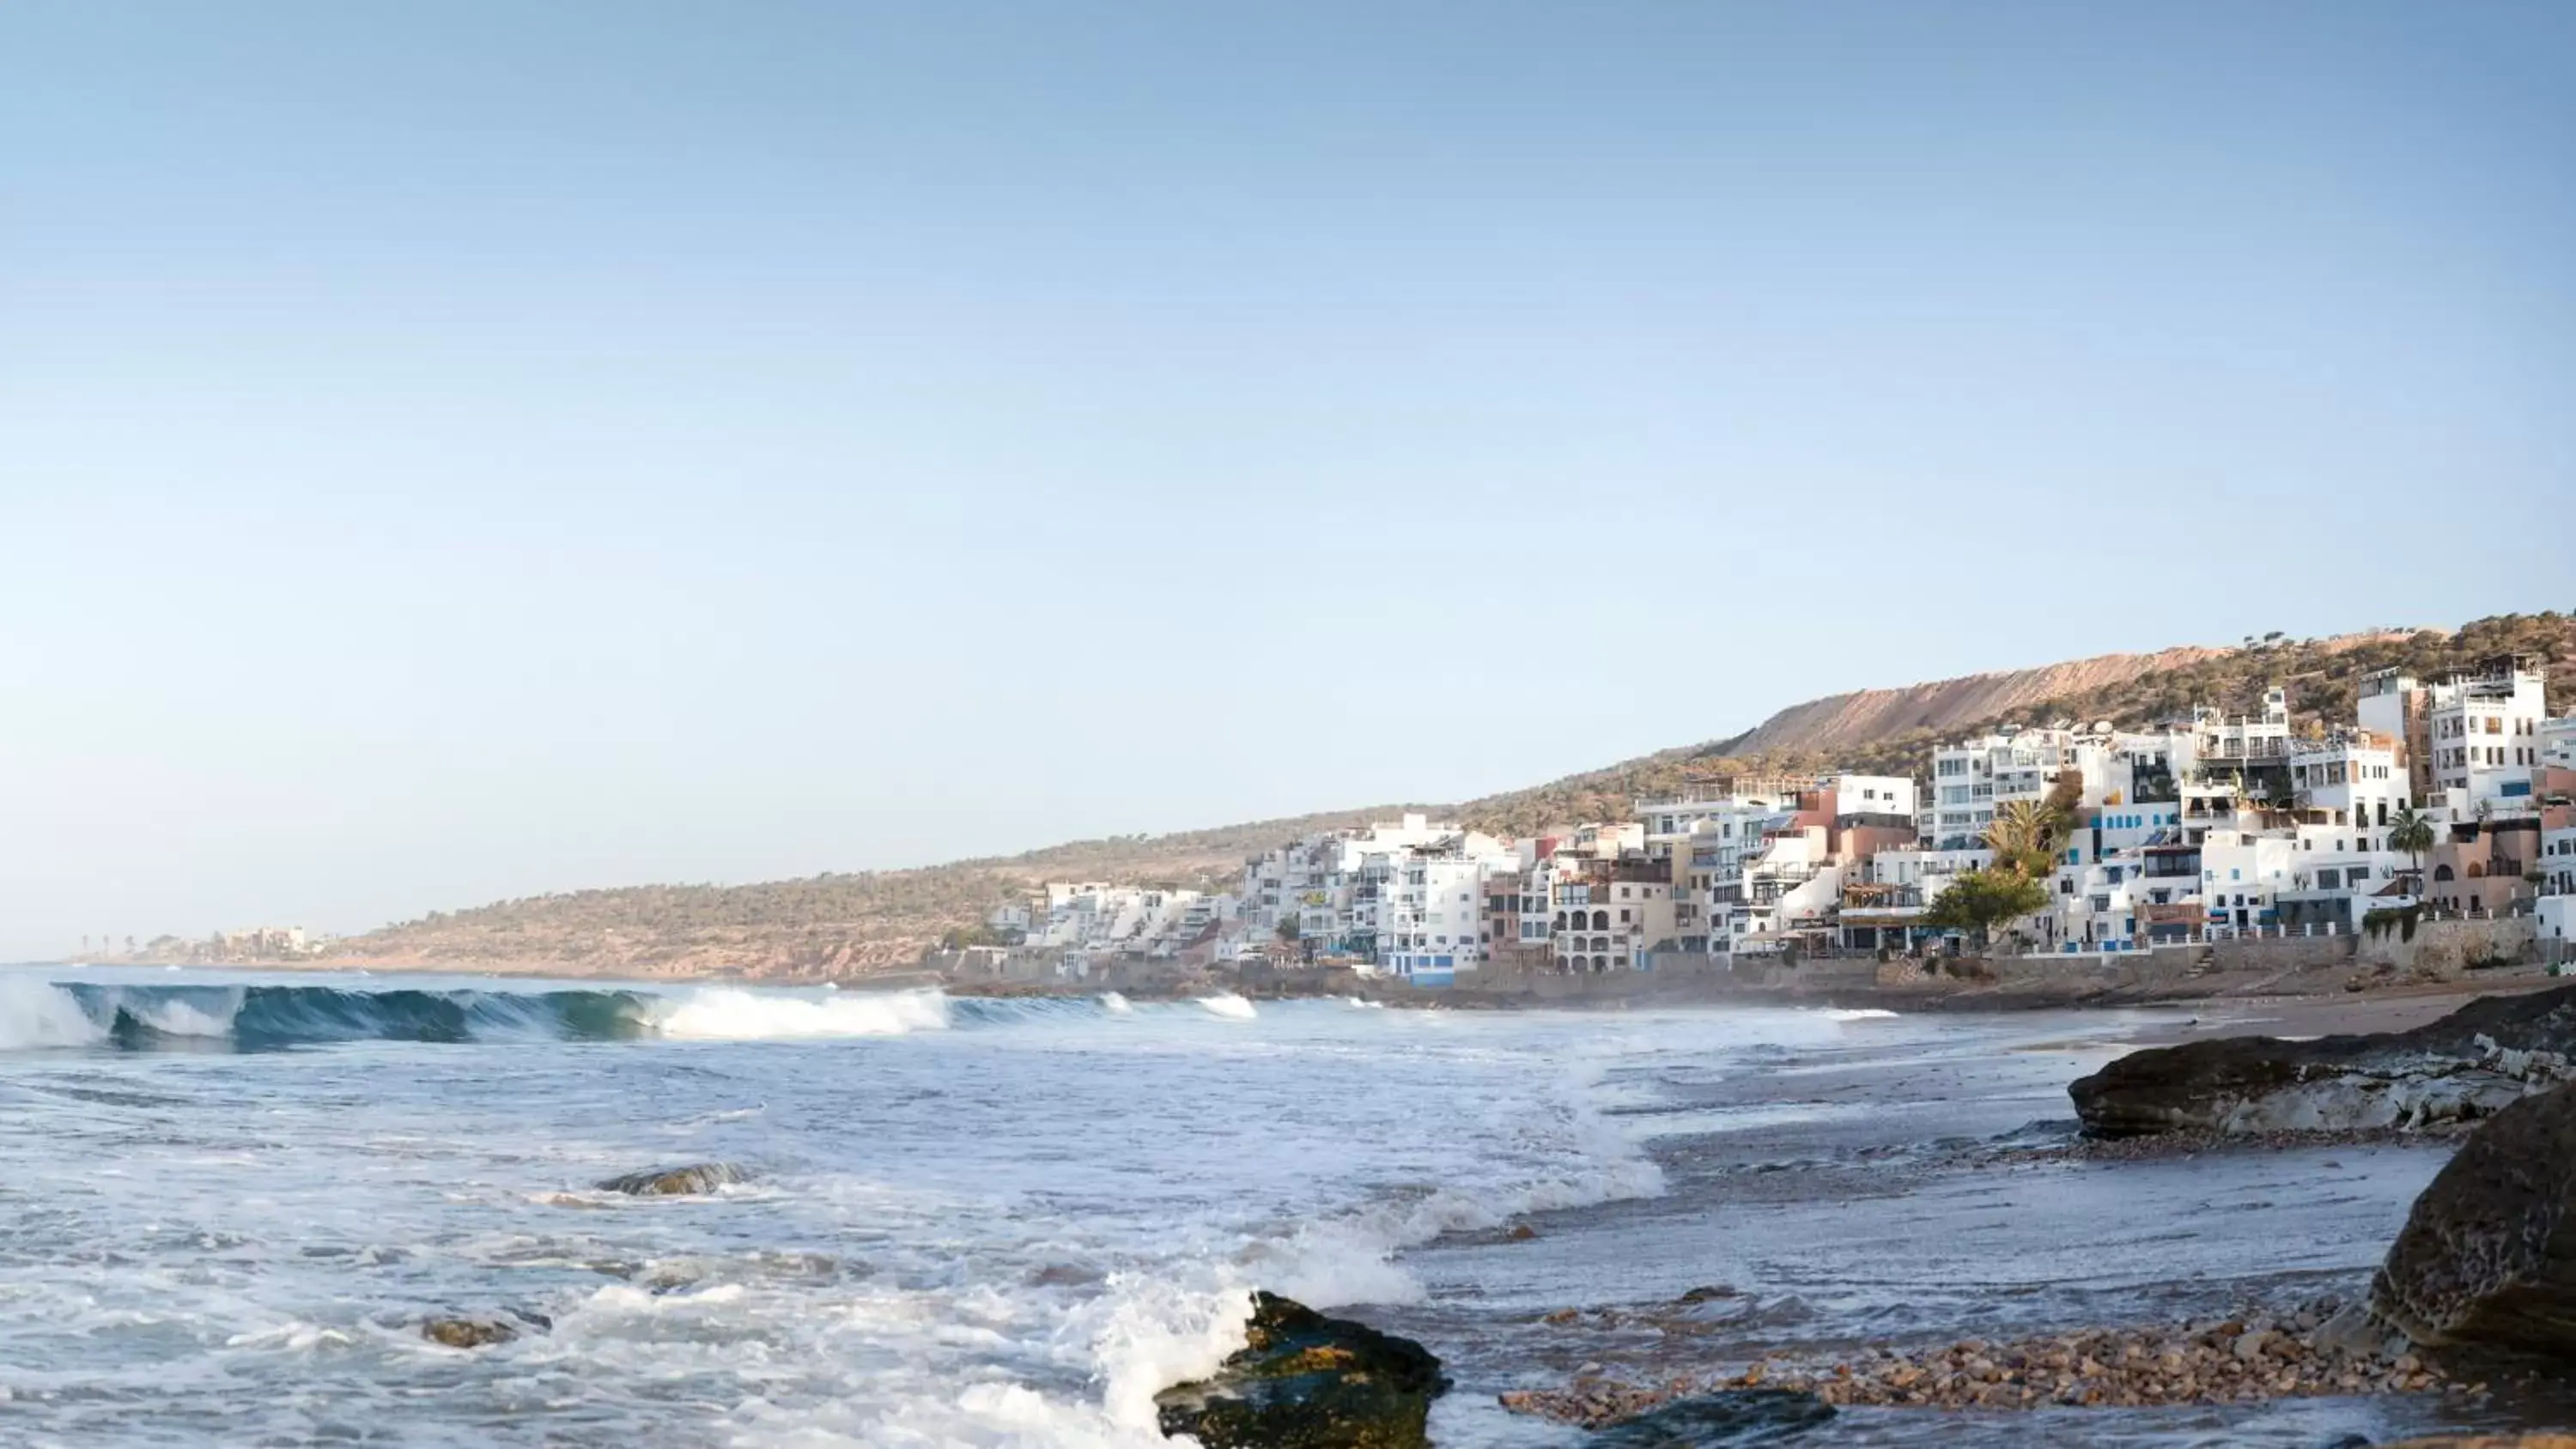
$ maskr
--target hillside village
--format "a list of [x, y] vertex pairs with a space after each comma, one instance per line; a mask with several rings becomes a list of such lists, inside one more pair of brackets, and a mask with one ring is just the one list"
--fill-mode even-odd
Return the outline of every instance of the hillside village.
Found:
[[1925, 777], [1844, 772], [1731, 776], [1634, 799], [1627, 818], [1569, 822], [1512, 839], [1418, 813], [1360, 827], [1314, 830], [1254, 855], [1231, 888], [1204, 890], [1056, 881], [990, 913], [983, 942], [958, 961], [967, 974], [1062, 981], [1147, 980], [1260, 963], [1287, 971], [1336, 967], [1432, 989], [1508, 976], [1647, 972], [1722, 960], [1830, 955], [2053, 954], [2099, 958], [2170, 942], [2345, 934], [2425, 918], [2531, 916], [2539, 941], [2564, 942], [2576, 890], [2576, 715], [2546, 712], [2547, 660], [2516, 653], [2429, 678], [2395, 666], [2360, 674], [2348, 718], [2300, 718], [2284, 685], [2239, 714], [2209, 704], [2140, 730], [2080, 719], [2004, 728], [1934, 745]]
[[[1873, 906], [1895, 912], [1936, 897], [1961, 861], [1930, 848], [1960, 838], [1966, 811], [1942, 794], [1989, 778], [1944, 779], [1935, 758], [1975, 740], [2015, 738], [2021, 751], [2096, 757], [2095, 796], [2063, 796], [2045, 824], [2072, 830], [2071, 811], [2101, 813], [2111, 849], [2135, 783], [2114, 781], [2123, 733], [2187, 734], [2199, 710], [2261, 721], [2275, 689], [2287, 705], [2286, 738], [2307, 743], [2363, 727], [2362, 688], [2380, 674], [2444, 683], [2520, 655], [2556, 686], [2560, 712], [2576, 705], [2576, 617], [2559, 611], [2496, 615], [2445, 628], [2379, 628], [2315, 638], [2248, 636], [2241, 647], [2112, 654], [1891, 688], [1869, 688], [1786, 706], [1752, 729], [1457, 803], [1384, 804], [1161, 834], [1118, 835], [909, 869], [833, 873], [736, 885], [677, 882], [560, 891], [433, 913], [355, 936], [308, 936], [299, 950], [289, 931], [232, 931], [191, 940], [95, 937], [78, 943], [83, 959], [453, 970], [625, 978], [817, 981], [913, 976], [941, 946], [976, 946], [978, 969], [1054, 980], [1059, 969], [1170, 974], [1184, 959], [1391, 966], [1396, 934], [1365, 917], [1348, 879], [1347, 920], [1304, 910], [1293, 947], [1280, 937], [1263, 881], [1338, 900], [1329, 871], [1301, 858], [1291, 870], [1292, 845], [1357, 841], [1380, 854], [1424, 844], [1406, 836], [1406, 817], [1487, 862], [1590, 855], [1636, 876], [1623, 851], [1666, 866], [1674, 926], [1632, 918], [1627, 932], [1603, 931], [1604, 947], [1575, 951], [1569, 912], [1565, 954], [1610, 957], [1609, 936], [1647, 964], [1692, 946], [1726, 944], [1698, 961], [1727, 961], [1738, 934], [1735, 901], [1716, 898], [1729, 876], [1751, 961], [1790, 959], [1859, 934]], [[1721, 853], [1702, 840], [1674, 898], [1668, 862], [1677, 841], [1647, 841], [1641, 802], [1900, 819], [1912, 840], [1888, 836], [1884, 818], [1817, 845], [1850, 890], [1825, 938], [1756, 902], [1744, 875], [1743, 846], [1715, 819]], [[1430, 927], [1423, 936], [1451, 971], [1554, 970], [1554, 874], [1487, 892], [1515, 917], [1509, 931], [1479, 927], [1476, 965], [1462, 966], [1458, 930]], [[2082, 923], [1989, 921], [1993, 952], [2084, 943]], [[1929, 912], [1889, 917], [1877, 938], [1966, 944], [1978, 933], [1929, 930]], [[1927, 852], [1926, 878], [1906, 878], [1899, 846]], [[1820, 785], [1875, 776], [1824, 808]], [[2097, 942], [2140, 939], [2094, 921]], [[1246, 872], [1246, 860], [1279, 857], [1269, 876]], [[1775, 890], [1791, 869], [1772, 861], [1762, 879]], [[1912, 782], [1914, 802], [1886, 798], [1896, 783]]]

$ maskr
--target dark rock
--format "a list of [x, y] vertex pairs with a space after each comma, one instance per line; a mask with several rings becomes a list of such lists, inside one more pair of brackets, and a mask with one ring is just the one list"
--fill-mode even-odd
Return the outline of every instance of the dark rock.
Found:
[[519, 1336], [518, 1328], [499, 1319], [454, 1317], [441, 1317], [423, 1321], [420, 1334], [430, 1341], [455, 1349], [469, 1349], [509, 1342]]
[[2409, 1128], [2484, 1118], [2531, 1094], [2576, 1078], [2576, 986], [2534, 993], [2483, 997], [2430, 1024], [2402, 1033], [2331, 1036], [2300, 1043], [2268, 1037], [2221, 1038], [2135, 1052], [2072, 1084], [2069, 1090], [2087, 1133], [2101, 1138], [2183, 1131], [2238, 1133]]
[[1449, 1386], [1437, 1359], [1418, 1343], [1384, 1334], [1353, 1321], [1328, 1318], [1287, 1299], [1256, 1292], [1246, 1348], [1228, 1358], [1213, 1377], [1168, 1388], [1157, 1396], [1160, 1429], [1166, 1436], [1193, 1435], [1208, 1449], [1425, 1449], [1430, 1403]]
[[598, 1190], [638, 1196], [672, 1196], [708, 1194], [725, 1185], [750, 1181], [750, 1173], [730, 1163], [711, 1162], [633, 1173], [605, 1180], [597, 1185]]
[[2576, 1362], [2576, 1199], [2576, 1091], [2561, 1090], [2521, 1100], [2480, 1125], [2418, 1198], [2372, 1285], [2371, 1312], [2422, 1347], [2471, 1346]]
[[2449, 1435], [2411, 1439], [2387, 1445], [2383, 1449], [2576, 1449], [2576, 1436], [2552, 1432]]
[[1715, 1449], [1781, 1443], [1835, 1417], [1836, 1410], [1810, 1392], [1781, 1389], [1746, 1389], [1681, 1400], [1601, 1431], [1586, 1442], [1595, 1449]]

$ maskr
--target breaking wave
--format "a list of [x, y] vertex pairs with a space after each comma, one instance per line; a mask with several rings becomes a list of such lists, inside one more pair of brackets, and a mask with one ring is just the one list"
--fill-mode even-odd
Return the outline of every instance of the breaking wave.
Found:
[[949, 1000], [933, 992], [837, 994], [820, 998], [765, 994], [736, 988], [714, 988], [677, 998], [651, 1022], [656, 1035], [679, 1039], [739, 1041], [905, 1035], [916, 1031], [943, 1030], [949, 1025]]
[[1198, 1004], [1211, 1015], [1230, 1020], [1254, 1020], [1257, 1013], [1252, 1003], [1240, 995], [1228, 992], [1222, 992], [1197, 999]]
[[952, 998], [936, 990], [824, 992], [709, 986], [686, 989], [435, 990], [407, 988], [359, 989], [319, 985], [144, 985], [0, 979], [0, 1051], [82, 1047], [136, 1050], [270, 1050], [348, 1042], [484, 1043], [514, 1041], [793, 1041], [904, 1036], [919, 1033], [1152, 1015], [1163, 1020], [1254, 1021], [1254, 1004], [1233, 993], [1140, 1005], [1114, 992], [1095, 997]]
[[954, 1000], [937, 991], [804, 993], [713, 987], [663, 992], [640, 989], [569, 989], [541, 991], [354, 989], [317, 985], [121, 985], [0, 979], [0, 1051], [70, 1048], [261, 1051], [348, 1042], [486, 1043], [516, 1041], [608, 1042], [652, 1038], [701, 1041], [784, 1041], [879, 1037], [1107, 1014], [1116, 1009], [1091, 1000]]

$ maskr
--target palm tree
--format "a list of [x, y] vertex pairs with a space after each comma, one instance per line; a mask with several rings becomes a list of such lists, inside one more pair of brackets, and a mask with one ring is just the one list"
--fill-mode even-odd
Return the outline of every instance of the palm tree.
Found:
[[1985, 837], [1999, 865], [2008, 865], [2026, 875], [2037, 875], [2053, 863], [2056, 835], [2055, 823], [2049, 811], [2038, 801], [2016, 800], [2003, 803]]
[[2386, 840], [2389, 848], [2407, 852], [2412, 857], [2415, 880], [2415, 894], [2420, 898], [2423, 893], [2422, 854], [2435, 844], [2435, 832], [2431, 819], [2418, 811], [2410, 804], [2402, 806], [2391, 816]]

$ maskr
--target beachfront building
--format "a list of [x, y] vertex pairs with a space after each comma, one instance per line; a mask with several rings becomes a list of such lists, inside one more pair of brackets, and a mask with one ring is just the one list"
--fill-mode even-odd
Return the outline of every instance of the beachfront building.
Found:
[[1074, 952], [1148, 952], [1168, 939], [1203, 896], [1200, 892], [1119, 887], [1100, 882], [1048, 884], [1028, 907], [1027, 946]]
[[1674, 935], [1672, 865], [1639, 852], [1609, 857], [1558, 852], [1552, 861], [1550, 944], [1557, 971], [1564, 974], [1592, 974], [1641, 968], [1646, 952]]
[[2107, 728], [2014, 729], [1937, 748], [1934, 754], [1926, 840], [1944, 849], [1966, 848], [1984, 840], [2001, 806], [2016, 800], [2044, 802], [2060, 776], [2071, 771], [2081, 778], [2084, 804], [2100, 804], [2110, 790], [2116, 738]]
[[2482, 668], [2433, 686], [2427, 714], [2435, 788], [2466, 790], [2473, 810], [2483, 803], [2489, 808], [2531, 808], [2533, 771], [2541, 764], [2540, 728], [2545, 718], [2545, 673], [2535, 659], [2517, 657], [2494, 660]]
[[[1397, 866], [1406, 851], [1468, 840], [1469, 833], [1455, 823], [1435, 822], [1416, 812], [1393, 822], [1376, 822], [1363, 829], [1317, 832], [1251, 858], [1246, 864], [1240, 891], [1246, 932], [1297, 941], [1305, 956], [1342, 955], [1373, 961], [1386, 928], [1384, 913], [1396, 886]], [[1476, 841], [1491, 845], [1490, 837], [1477, 836]]]
[[2541, 889], [2545, 895], [2576, 895], [2576, 808], [2562, 805], [2554, 805], [2544, 809], [2540, 867], [2544, 877]]
[[1512, 954], [1507, 959], [1524, 969], [1553, 969], [1557, 966], [1551, 944], [1553, 911], [1554, 854], [1565, 838], [1554, 833], [1532, 841], [1528, 851], [1529, 862], [1519, 877], [1518, 911]]
[[2209, 829], [2199, 843], [2203, 897], [2209, 925], [2247, 933], [2277, 924], [2275, 896], [2293, 886], [2297, 855], [2295, 839], [2282, 834], [2256, 834], [2229, 828]]
[[[1720, 778], [1686, 788], [1671, 796], [1636, 798], [1633, 814], [1640, 830], [1642, 850], [1658, 859], [1671, 859], [1701, 831], [1748, 808], [1777, 809], [1817, 783], [1813, 778], [1793, 776], [1745, 776]], [[1901, 782], [1911, 791], [1911, 782]]]
[[2290, 807], [2294, 798], [2290, 768], [2294, 744], [2286, 690], [2276, 687], [2266, 690], [2259, 714], [2230, 716], [2213, 705], [2195, 707], [2187, 738], [2174, 742], [2179, 768], [2177, 791], [2185, 840], [2199, 842], [2215, 830], [2241, 831], [2240, 813]]
[[[1742, 790], [1707, 807], [1672, 859], [1677, 884], [1675, 948], [1721, 954], [1772, 952], [1802, 938], [1818, 946], [1850, 941], [1838, 933], [1847, 883], [1864, 886], [1867, 866], [1879, 853], [1915, 847], [1921, 795], [1914, 781], [1897, 776], [1832, 775], [1787, 789]], [[1872, 900], [1895, 900], [1889, 891], [1867, 891]], [[1883, 935], [1873, 923], [1869, 939], [1874, 943]]]
[[2412, 797], [2395, 739], [2358, 730], [2339, 732], [2323, 740], [2300, 741], [2293, 746], [2290, 757], [2291, 810], [2303, 826], [2334, 831], [2338, 849], [2373, 850], [2373, 841], [2383, 837], [2392, 814], [2405, 808]]
[[2522, 909], [2539, 894], [2539, 877], [2545, 877], [2543, 818], [2537, 813], [2454, 820], [2438, 831], [2434, 847], [2426, 858], [2427, 876], [2423, 891], [2426, 902], [2442, 912], [2470, 915], [2501, 914]]
[[1484, 969], [1527, 970], [1548, 967], [1548, 941], [1550, 864], [1556, 839], [1544, 836], [1516, 842], [1511, 862], [1490, 867], [1481, 878], [1485, 912], [1479, 935]]
[[1521, 865], [1518, 851], [1488, 835], [1467, 833], [1385, 854], [1392, 871], [1382, 908], [1377, 958], [1383, 971], [1422, 987], [1452, 985], [1458, 972], [1480, 970], [1485, 958], [1483, 911], [1487, 882], [1517, 873]]
[[2553, 744], [2565, 744], [2576, 726], [2561, 725], [2545, 714], [2545, 665], [2531, 656], [2502, 656], [2443, 680], [2424, 683], [2396, 668], [2374, 672], [2362, 681], [2357, 713], [2363, 729], [2395, 739], [2409, 771], [2412, 798], [2431, 801], [2447, 790], [2464, 790], [2473, 809], [2482, 801], [2488, 809], [2528, 809], [2534, 804], [2531, 779]]

